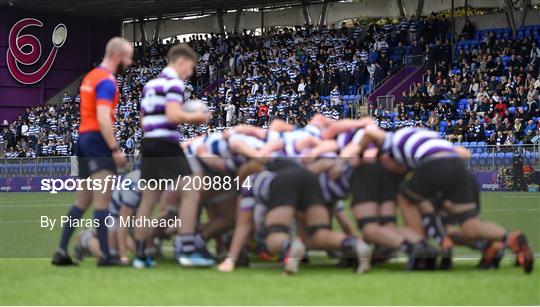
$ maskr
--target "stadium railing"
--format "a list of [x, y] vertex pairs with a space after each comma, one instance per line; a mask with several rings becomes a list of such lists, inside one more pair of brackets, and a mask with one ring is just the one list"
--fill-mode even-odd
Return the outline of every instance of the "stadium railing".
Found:
[[[467, 161], [468, 167], [473, 170], [500, 170], [512, 167], [514, 162], [521, 158], [523, 166], [531, 166], [535, 169], [540, 169], [540, 145], [504, 145], [496, 146], [488, 145], [484, 142], [463, 142], [455, 144], [468, 148], [473, 156]], [[27, 177], [75, 176], [77, 173], [77, 162], [75, 157], [37, 157], [35, 158], [12, 158], [0, 159], [0, 178]], [[124, 174], [137, 167], [140, 156], [128, 156], [128, 165], [119, 171], [120, 174]]]
[[462, 142], [455, 144], [468, 148], [472, 155], [468, 160], [467, 163], [470, 169], [477, 170], [492, 170], [503, 169], [512, 167], [515, 162], [521, 162], [523, 166], [531, 166], [537, 170], [540, 163], [540, 145], [488, 145], [484, 142]]

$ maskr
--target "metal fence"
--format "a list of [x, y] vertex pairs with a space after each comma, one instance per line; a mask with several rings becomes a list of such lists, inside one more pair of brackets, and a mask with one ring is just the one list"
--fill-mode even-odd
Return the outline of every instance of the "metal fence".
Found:
[[[457, 143], [469, 149], [472, 155], [467, 161], [468, 167], [473, 170], [502, 170], [514, 167], [514, 163], [521, 163], [525, 166], [531, 166], [535, 169], [540, 169], [540, 145], [505, 145], [495, 146], [485, 145], [483, 142]], [[24, 177], [41, 176], [45, 177], [52, 176], [76, 176], [78, 167], [77, 160], [75, 157], [39, 157], [35, 158], [20, 158], [0, 159], [0, 178]], [[140, 158], [139, 156], [128, 156], [128, 162], [127, 166], [119, 170], [119, 174], [124, 174], [135, 168]]]
[[459, 144], [469, 149], [472, 155], [467, 161], [468, 168], [475, 170], [500, 170], [514, 167], [514, 163], [520, 163], [524, 166], [531, 166], [537, 170], [540, 163], [540, 145], [486, 145], [482, 142], [473, 142], [469, 143], [465, 142], [460, 144]]
[[[0, 178], [25, 177], [39, 176], [43, 177], [64, 176], [76, 176], [78, 173], [78, 163], [76, 157], [38, 157], [34, 158], [6, 158], [0, 159]], [[127, 156], [128, 162], [124, 168], [118, 170], [120, 174], [124, 174], [134, 169], [139, 160], [139, 156]]]

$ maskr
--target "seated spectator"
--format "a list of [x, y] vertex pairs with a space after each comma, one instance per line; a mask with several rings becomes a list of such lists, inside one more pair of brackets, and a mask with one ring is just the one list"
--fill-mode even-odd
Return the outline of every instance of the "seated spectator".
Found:
[[449, 136], [448, 134], [448, 139], [451, 143], [456, 141], [461, 143], [464, 138], [465, 132], [467, 131], [467, 127], [462, 119], [460, 119], [457, 124], [453, 126], [452, 132]]

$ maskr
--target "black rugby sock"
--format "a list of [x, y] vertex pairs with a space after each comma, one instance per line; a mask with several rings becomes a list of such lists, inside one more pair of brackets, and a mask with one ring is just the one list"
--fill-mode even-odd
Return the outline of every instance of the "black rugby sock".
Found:
[[[76, 227], [72, 227], [71, 223], [66, 223], [64, 229], [63, 227], [59, 248], [62, 249], [67, 255], [67, 249], [69, 241]], [[70, 220], [71, 221], [81, 219], [85, 211], [81, 209], [73, 205], [72, 205], [68, 212], [68, 216]]]
[[110, 258], [110, 254], [108, 240], [108, 228], [106, 225], [105, 220], [109, 213], [108, 209], [102, 210], [94, 210], [94, 219], [98, 220], [97, 235], [99, 242], [100, 248], [104, 258]]
[[136, 240], [135, 243], [135, 253], [137, 258], [141, 259], [145, 259], [146, 257], [146, 253], [145, 242], [143, 241]]

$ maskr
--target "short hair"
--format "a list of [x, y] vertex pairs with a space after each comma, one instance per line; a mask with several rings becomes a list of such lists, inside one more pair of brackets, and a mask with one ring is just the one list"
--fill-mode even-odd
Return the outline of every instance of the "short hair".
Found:
[[181, 43], [176, 45], [175, 45], [170, 48], [167, 55], [167, 59], [169, 63], [172, 63], [176, 61], [180, 58], [184, 58], [197, 62], [198, 57], [196, 53], [190, 46], [185, 43]]

